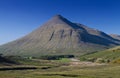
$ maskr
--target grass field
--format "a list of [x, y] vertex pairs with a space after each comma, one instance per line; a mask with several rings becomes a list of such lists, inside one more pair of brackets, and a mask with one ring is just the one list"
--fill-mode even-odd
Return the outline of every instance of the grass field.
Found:
[[72, 66], [56, 67], [48, 69], [44, 69], [28, 70], [14, 70], [4, 71], [0, 71], [0, 78], [119, 78], [120, 76], [120, 66], [118, 65], [109, 65], [107, 66], [99, 66], [89, 67], [83, 66], [85, 67], [78, 66], [74, 66], [76, 67]]
[[[72, 66], [70, 65], [71, 61], [72, 60], [68, 59], [64, 58], [65, 59], [55, 60], [41, 60], [37, 59], [27, 60], [20, 60], [18, 61], [24, 65], [18, 65], [14, 66], [16, 65], [10, 66], [1, 66], [0, 68], [5, 68], [5, 67], [9, 68], [13, 68], [14, 69], [15, 67], [15, 70], [0, 70], [0, 78], [119, 78], [120, 76], [120, 66], [118, 65], [111, 65], [111, 64], [91, 66], [87, 65], [72, 65]], [[25, 70], [18, 69], [20, 68], [24, 69], [25, 67]], [[34, 69], [31, 68], [36, 68]], [[72, 63], [74, 63], [73, 61]], [[27, 68], [29, 69], [26, 69]]]

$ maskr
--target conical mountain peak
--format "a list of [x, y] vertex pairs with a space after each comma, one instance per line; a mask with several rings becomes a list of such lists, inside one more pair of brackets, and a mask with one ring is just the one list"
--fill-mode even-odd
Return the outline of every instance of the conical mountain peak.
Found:
[[72, 55], [76, 55], [80, 54], [93, 52], [105, 49], [119, 44], [117, 42], [115, 39], [113, 39], [106, 34], [101, 34], [101, 32], [88, 27], [81, 24], [77, 24], [70, 21], [63, 17], [64, 16], [58, 15], [56, 15], [52, 17], [52, 18], [39, 28], [35, 30], [26, 36], [24, 36], [24, 37], [9, 43], [4, 45], [0, 46], [0, 53], [4, 54], [5, 55], [12, 55], [35, 56], [47, 55], [52, 54], [52, 55], [59, 54], [65, 55], [67, 54]]
[[52, 22], [53, 23], [60, 24], [64, 24], [62, 23], [66, 24], [65, 23], [67, 24], [72, 23], [70, 21], [65, 18], [61, 15], [57, 15], [53, 16], [50, 20], [49, 19], [50, 23]]
[[54, 18], [59, 19], [65, 18], [61, 15], [59, 14], [58, 14], [54, 16]]
[[47, 22], [42, 26], [44, 27], [45, 26], [46, 27], [47, 25], [47, 28], [52, 27], [59, 27], [57, 26], [61, 27], [65, 27], [66, 29], [66, 27], [71, 28], [75, 28], [73, 29], [80, 28], [82, 27], [78, 26], [67, 19], [61, 15], [56, 15], [54, 16]]

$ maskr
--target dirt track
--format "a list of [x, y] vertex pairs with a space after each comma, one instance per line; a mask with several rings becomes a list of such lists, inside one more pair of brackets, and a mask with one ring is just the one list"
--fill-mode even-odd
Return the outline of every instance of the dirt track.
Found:
[[98, 63], [88, 62], [84, 62], [77, 59], [72, 58], [71, 61], [73, 62], [70, 62], [70, 66], [79, 66], [77, 65], [82, 66], [92, 66], [103, 65], [107, 65], [103, 63]]

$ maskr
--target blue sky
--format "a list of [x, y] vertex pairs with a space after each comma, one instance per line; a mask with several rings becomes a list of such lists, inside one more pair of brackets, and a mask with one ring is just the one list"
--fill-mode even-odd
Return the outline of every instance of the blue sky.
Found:
[[0, 0], [0, 44], [3, 44], [21, 37], [29, 33], [35, 29], [37, 28], [48, 20], [53, 16], [57, 14], [60, 14], [65, 17], [74, 22], [78, 22], [79, 23], [84, 24], [92, 28], [98, 29], [107, 33], [109, 33], [120, 34], [120, 0]]

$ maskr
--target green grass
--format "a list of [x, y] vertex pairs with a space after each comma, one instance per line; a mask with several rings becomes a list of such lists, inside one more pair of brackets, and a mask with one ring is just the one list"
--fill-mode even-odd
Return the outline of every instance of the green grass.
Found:
[[[119, 78], [120, 76], [120, 66], [115, 64], [104, 65], [98, 66], [83, 66], [85, 65], [81, 66], [80, 65], [74, 66], [69, 66], [69, 62], [71, 62], [71, 60], [66, 58], [62, 58], [64, 59], [56, 60], [49, 60], [33, 59], [17, 59], [16, 61], [20, 62], [23, 65], [19, 65], [19, 67], [28, 67], [33, 66], [31, 67], [35, 67], [38, 69], [22, 70], [5, 70], [7, 71], [1, 70], [0, 73], [0, 78]], [[16, 66], [12, 66], [12, 67], [10, 65], [10, 69], [11, 67], [16, 68]], [[4, 68], [4, 66], [1, 66], [1, 68]]]
[[33, 70], [21, 70], [23, 71], [18, 70], [2, 71], [0, 71], [0, 78], [119, 78], [120, 74], [119, 76], [120, 70], [120, 66], [118, 65], [110, 65], [106, 66], [102, 66], [86, 67], [75, 66], [68, 67], [70, 66], [64, 67], [53, 68], [45, 70], [41, 69]]
[[72, 61], [68, 58], [62, 58], [58, 60], [53, 60], [57, 62], [66, 63], [70, 62]]
[[[92, 60], [100, 58], [104, 60], [104, 61], [108, 60], [112, 63], [117, 60], [120, 60], [120, 51], [119, 47], [114, 47], [116, 48], [113, 48], [103, 51], [89, 54], [84, 55], [79, 58], [84, 61], [85, 60], [94, 59]], [[119, 62], [120, 64], [120, 61]]]

